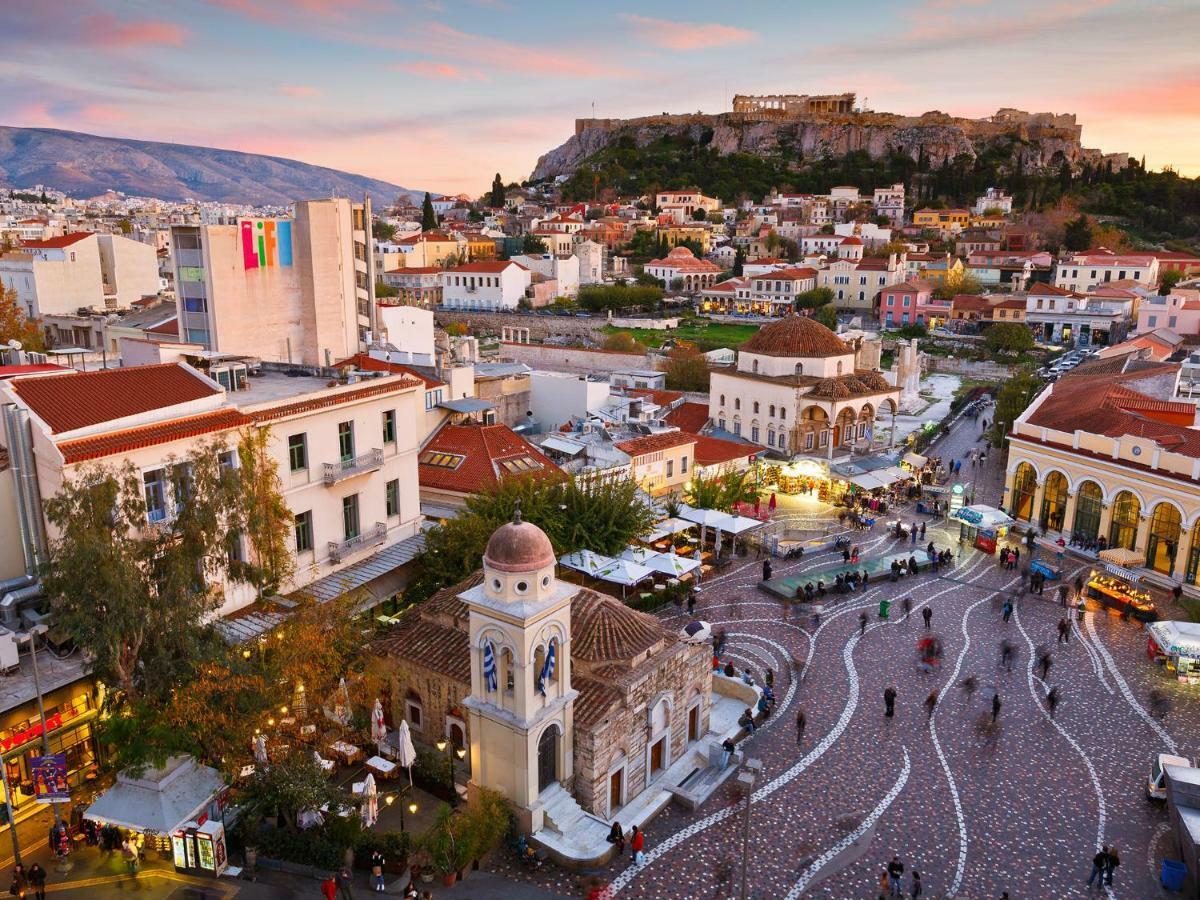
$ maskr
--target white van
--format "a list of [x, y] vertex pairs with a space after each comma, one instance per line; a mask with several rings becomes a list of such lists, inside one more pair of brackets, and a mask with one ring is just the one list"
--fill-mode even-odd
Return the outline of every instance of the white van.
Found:
[[1165, 766], [1171, 765], [1186, 768], [1194, 767], [1191, 761], [1182, 757], [1165, 753], [1159, 753], [1153, 762], [1150, 777], [1147, 784], [1147, 796], [1153, 800], [1166, 800], [1167, 794], [1165, 775]]

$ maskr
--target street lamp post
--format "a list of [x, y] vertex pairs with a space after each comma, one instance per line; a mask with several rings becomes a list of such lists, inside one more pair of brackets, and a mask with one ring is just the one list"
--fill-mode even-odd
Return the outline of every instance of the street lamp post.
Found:
[[754, 787], [762, 770], [762, 762], [758, 759], [748, 759], [736, 778], [745, 798], [745, 804], [743, 826], [742, 870], [740, 896], [741, 900], [745, 900], [748, 896], [747, 889], [751, 808]]
[[[37, 655], [36, 638], [45, 632], [46, 628], [44, 625], [37, 625], [30, 629], [27, 635], [29, 642], [35, 690], [41, 726], [41, 739], [43, 756], [50, 756], [43, 695], [40, 685], [40, 679]], [[50, 804], [54, 815], [56, 827], [61, 827], [62, 823], [57, 804], [53, 800]], [[50, 848], [58, 857], [57, 848]]]

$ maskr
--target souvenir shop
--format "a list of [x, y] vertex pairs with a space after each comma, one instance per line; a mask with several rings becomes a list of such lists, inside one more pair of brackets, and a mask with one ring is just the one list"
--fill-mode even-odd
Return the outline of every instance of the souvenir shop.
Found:
[[996, 553], [998, 545], [1008, 534], [1015, 521], [1001, 510], [985, 505], [960, 506], [947, 517], [960, 524], [959, 541], [988, 554]]
[[1147, 654], [1152, 660], [1162, 663], [1167, 671], [1174, 673], [1179, 682], [1192, 685], [1200, 684], [1200, 624], [1180, 621], [1158, 621], [1148, 624]]
[[817, 460], [799, 460], [783, 463], [764, 460], [758, 463], [762, 486], [767, 490], [789, 495], [803, 497], [829, 504], [839, 504], [848, 487], [845, 482], [832, 478], [828, 464]]

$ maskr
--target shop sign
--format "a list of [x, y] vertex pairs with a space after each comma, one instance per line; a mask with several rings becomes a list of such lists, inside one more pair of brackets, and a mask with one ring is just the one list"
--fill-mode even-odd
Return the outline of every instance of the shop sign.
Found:
[[33, 757], [31, 761], [31, 772], [35, 790], [35, 801], [42, 803], [65, 802], [70, 800], [70, 790], [67, 778], [67, 759], [65, 754], [53, 754], [53, 755]]
[[981, 513], [968, 507], [964, 507], [956, 511], [955, 517], [970, 524], [977, 525], [983, 521], [983, 517]]
[[[19, 746], [42, 735], [44, 729], [40, 720], [24, 730], [17, 732], [6, 738], [0, 739], [0, 750], [6, 752], [14, 747]], [[56, 713], [47, 717], [45, 723], [45, 731], [50, 732], [62, 726], [62, 713]]]

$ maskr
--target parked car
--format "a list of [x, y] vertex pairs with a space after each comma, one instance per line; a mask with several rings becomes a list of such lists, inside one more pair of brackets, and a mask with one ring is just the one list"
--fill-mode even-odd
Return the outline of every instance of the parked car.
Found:
[[1167, 794], [1165, 775], [1165, 766], [1169, 765], [1187, 768], [1194, 767], [1192, 761], [1180, 756], [1164, 753], [1159, 753], [1152, 762], [1151, 771], [1147, 786], [1147, 797], [1152, 800], [1166, 800]]

